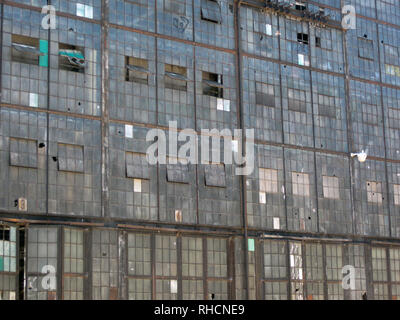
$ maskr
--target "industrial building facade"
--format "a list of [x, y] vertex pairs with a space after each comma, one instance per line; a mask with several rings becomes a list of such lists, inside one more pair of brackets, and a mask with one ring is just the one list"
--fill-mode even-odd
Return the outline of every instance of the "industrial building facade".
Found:
[[[246, 299], [273, 300], [400, 299], [400, 2], [396, 0], [235, 1], [227, 0], [1, 0], [0, 207], [0, 299]], [[207, 165], [150, 165], [146, 158], [148, 130], [167, 130], [171, 121], [176, 121], [178, 130], [189, 128], [199, 132], [203, 129], [254, 129], [255, 168], [250, 176], [235, 175], [236, 165], [211, 164]], [[41, 8], [52, 4], [56, 10], [56, 28], [44, 28], [42, 22], [48, 11]], [[346, 4], [355, 7], [356, 28], [344, 28]], [[365, 163], [350, 154], [364, 151], [369, 155]], [[349, 288], [342, 279], [355, 270]]]

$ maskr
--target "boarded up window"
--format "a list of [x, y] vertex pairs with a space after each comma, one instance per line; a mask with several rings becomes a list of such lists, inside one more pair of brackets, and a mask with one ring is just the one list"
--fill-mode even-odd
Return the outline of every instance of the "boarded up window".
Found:
[[126, 73], [125, 80], [127, 81], [145, 84], [148, 84], [148, 73], [149, 75], [148, 66], [148, 60], [134, 57], [125, 57], [126, 67]]
[[365, 59], [374, 60], [374, 50], [373, 41], [365, 38], [358, 38], [358, 45], [359, 57]]
[[167, 181], [169, 182], [182, 183], [188, 184], [190, 182], [189, 177], [189, 169], [188, 164], [183, 164], [187, 161], [183, 159], [178, 159], [170, 157], [168, 157], [169, 161], [173, 160], [175, 164], [167, 164]]
[[259, 105], [271, 107], [275, 107], [275, 103], [274, 88], [272, 85], [265, 84], [260, 82], [256, 82], [256, 104]]
[[201, 16], [202, 20], [204, 20], [216, 23], [221, 23], [222, 21], [221, 8], [217, 0], [201, 0]]
[[324, 196], [325, 198], [334, 199], [340, 199], [339, 179], [336, 177], [323, 176], [323, 190]]
[[58, 170], [61, 171], [73, 172], [82, 173], [84, 172], [84, 150], [83, 146], [76, 145], [62, 144], [58, 144]]
[[304, 90], [288, 89], [288, 106], [289, 110], [300, 112], [306, 112], [306, 93]]
[[307, 197], [310, 196], [310, 190], [309, 175], [304, 173], [302, 173], [292, 172], [292, 179], [293, 195], [303, 196]]
[[[46, 50], [41, 50], [39, 42], [39, 39], [18, 35], [12, 35], [12, 61], [30, 64], [38, 65], [40, 57], [44, 57], [46, 55], [47, 48], [42, 48]], [[47, 47], [47, 42], [44, 42], [46, 45]]]
[[14, 138], [10, 138], [10, 165], [13, 166], [32, 168], [37, 168], [38, 164], [37, 149], [37, 141], [33, 140]]
[[149, 171], [148, 162], [145, 154], [141, 154], [137, 153], [127, 152], [126, 155], [126, 176], [129, 178], [145, 179], [149, 179]]
[[226, 187], [226, 185], [225, 166], [222, 164], [214, 164], [210, 165], [206, 165], [205, 168], [205, 182], [206, 186], [217, 187]]
[[185, 91], [187, 90], [187, 68], [185, 67], [178, 66], [169, 64], [165, 64], [165, 75], [164, 80], [165, 88], [176, 90]]
[[378, 182], [373, 182], [367, 181], [367, 198], [370, 203], [382, 204], [383, 200], [382, 191], [382, 183]]

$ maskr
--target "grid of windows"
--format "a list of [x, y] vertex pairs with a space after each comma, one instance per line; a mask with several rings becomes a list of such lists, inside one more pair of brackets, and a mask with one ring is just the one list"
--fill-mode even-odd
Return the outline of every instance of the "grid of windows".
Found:
[[64, 252], [63, 271], [64, 275], [63, 282], [63, 300], [83, 300], [84, 294], [84, 274], [85, 270], [84, 259], [85, 255], [84, 248], [84, 231], [82, 230], [64, 228], [64, 237], [63, 241], [64, 247]]

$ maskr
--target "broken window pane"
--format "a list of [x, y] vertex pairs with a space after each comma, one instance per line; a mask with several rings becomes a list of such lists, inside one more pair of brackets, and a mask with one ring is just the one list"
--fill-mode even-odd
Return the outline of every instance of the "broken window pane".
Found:
[[12, 34], [12, 61], [30, 64], [39, 65], [39, 58], [46, 55], [46, 52], [41, 52], [39, 44], [39, 39], [25, 36], [18, 35]]
[[37, 140], [32, 140], [16, 138], [10, 138], [10, 165], [13, 166], [32, 168], [37, 168], [38, 166], [37, 144]]
[[125, 57], [126, 69], [126, 75], [125, 80], [127, 81], [145, 84], [148, 84], [148, 77], [149, 73], [148, 60], [146, 59], [142, 59], [134, 57]]
[[213, 164], [211, 165], [206, 165], [205, 168], [205, 182], [206, 186], [217, 187], [226, 187], [225, 166], [222, 164]]
[[206, 95], [219, 98], [223, 98], [223, 77], [222, 75], [204, 71], [202, 72], [203, 88], [203, 94]]
[[58, 171], [64, 171], [82, 173], [84, 172], [84, 148], [83, 146], [63, 144], [58, 144], [58, 155], [57, 159], [58, 165]]
[[178, 66], [169, 64], [165, 64], [165, 75], [164, 80], [165, 88], [170, 89], [184, 91], [188, 90], [187, 89], [187, 68], [185, 67]]
[[72, 45], [61, 43], [59, 43], [59, 69], [69, 71], [75, 72], [84, 73], [85, 68], [86, 64], [84, 54], [84, 50], [83, 48]]

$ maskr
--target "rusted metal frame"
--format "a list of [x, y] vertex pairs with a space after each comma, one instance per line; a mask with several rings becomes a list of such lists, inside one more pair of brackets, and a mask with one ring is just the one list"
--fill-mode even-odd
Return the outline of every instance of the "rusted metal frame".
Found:
[[183, 294], [182, 289], [183, 291], [182, 271], [182, 238], [180, 233], [177, 233], [176, 237], [176, 241], [177, 265], [177, 278], [178, 290], [177, 297], [178, 301], [183, 299]]
[[323, 287], [324, 293], [323, 291], [324, 298], [325, 300], [329, 300], [328, 289], [327, 269], [326, 248], [326, 243], [320, 243], [322, 247], [322, 258], [323, 266], [322, 264], [323, 270]]
[[286, 261], [287, 279], [288, 277], [287, 284], [287, 300], [291, 300], [292, 296], [291, 288], [292, 280], [291, 272], [290, 259], [290, 241], [285, 239], [286, 240], [282, 240], [285, 242], [286, 250]]
[[57, 299], [60, 300], [64, 300], [64, 247], [64, 239], [65, 241], [64, 232], [64, 227], [59, 226], [57, 229], [58, 230], [57, 259], [57, 265], [58, 263], [57, 270]]
[[264, 267], [263, 263], [264, 259], [264, 245], [263, 241], [259, 238], [256, 239], [255, 256], [255, 271], [256, 293], [256, 300], [263, 300], [265, 299], [265, 295], [263, 282], [264, 274]]
[[[315, 151], [313, 152], [314, 168], [314, 177], [315, 189], [316, 209], [317, 231], [319, 234], [320, 230], [319, 207], [319, 193], [318, 186], [317, 159], [317, 152]], [[315, 150], [316, 148], [316, 144], [315, 121], [315, 112], [314, 107], [313, 76], [313, 71], [309, 69], [310, 81], [311, 104], [312, 116], [312, 124], [313, 140], [313, 144]], [[310, 65], [312, 61], [311, 46], [311, 40], [309, 43], [309, 57]], [[308, 25], [308, 32], [310, 36], [311, 34], [311, 27], [309, 23]]]
[[118, 239], [118, 291], [119, 299], [122, 300], [126, 300], [127, 298], [127, 285], [126, 280], [127, 278], [126, 273], [128, 269], [127, 266], [127, 245], [126, 247], [127, 241], [127, 233], [123, 230], [119, 230], [117, 234], [118, 236], [117, 241]]
[[234, 300], [236, 299], [235, 288], [236, 290], [235, 281], [235, 251], [234, 238], [232, 237], [227, 239], [227, 265], [228, 287], [228, 299], [230, 300]]
[[83, 296], [85, 300], [88, 300], [92, 298], [92, 285], [91, 287], [92, 281], [92, 233], [90, 229], [85, 229], [84, 232], [84, 252], [86, 259], [84, 259], [84, 277]]
[[155, 246], [156, 248], [155, 241], [155, 234], [153, 231], [150, 236], [151, 246], [150, 244], [151, 254], [151, 292], [152, 300], [155, 300], [156, 298], [156, 278], [155, 265], [156, 261]]
[[[345, 31], [342, 35], [342, 42], [344, 63], [345, 81], [345, 87], [346, 121], [347, 149], [349, 154], [347, 156], [349, 160], [349, 166], [350, 192], [350, 198], [352, 218], [352, 229], [353, 235], [356, 235], [356, 224], [355, 199], [356, 198], [355, 191], [355, 167], [354, 162], [350, 155], [353, 150], [354, 146], [353, 136], [352, 117], [351, 103], [350, 86], [350, 72], [348, 58], [347, 37], [348, 33]], [[345, 0], [341, 0], [341, 6], [343, 7], [345, 4]]]
[[374, 298], [374, 292], [373, 283], [374, 283], [373, 279], [372, 260], [371, 251], [372, 247], [369, 243], [365, 243], [364, 245], [363, 243], [364, 255], [365, 274], [366, 278], [366, 284], [367, 300], [373, 300]]
[[[49, 160], [50, 138], [50, 116], [48, 112], [46, 112], [46, 215], [49, 215], [49, 190], [50, 186], [49, 175], [50, 175], [49, 170]], [[51, 54], [51, 30], [49, 27], [48, 32], [48, 53], [47, 58], [48, 62], [47, 71], [47, 110], [50, 110], [50, 78], [51, 60], [50, 58]], [[47, 4], [50, 5], [52, 4], [51, 0], [47, 0]]]
[[[388, 219], [389, 237], [393, 236], [392, 235], [391, 213], [390, 198], [390, 189], [389, 178], [387, 158], [388, 158], [387, 153], [386, 125], [386, 114], [384, 105], [383, 92], [382, 86], [379, 86], [380, 94], [381, 109], [382, 117], [382, 127], [384, 147], [384, 155], [385, 173], [387, 201]], [[378, 47], [378, 61], [380, 77], [383, 83], [382, 76], [383, 77], [381, 48], [379, 44], [380, 43], [379, 28], [380, 27], [376, 26], [376, 31]], [[376, 16], [378, 16], [377, 5], [377, 0], [375, 0], [375, 8]]]
[[389, 247], [385, 247], [386, 255], [386, 266], [387, 274], [388, 292], [388, 296], [391, 301], [393, 299], [392, 280], [391, 270], [390, 257], [390, 249]]
[[208, 262], [207, 249], [208, 251], [207, 244], [207, 237], [205, 236], [204, 235], [202, 239], [203, 245], [203, 290], [203, 294], [204, 300], [209, 300], [208, 289]]
[[[245, 129], [243, 112], [244, 113], [243, 105], [242, 88], [242, 53], [240, 39], [241, 39], [240, 20], [240, 9], [242, 0], [235, 0], [234, 5], [234, 22], [236, 37], [235, 36], [236, 58], [236, 88], [238, 99], [237, 117], [238, 117], [239, 128], [243, 130]], [[249, 290], [249, 272], [248, 241], [248, 233], [247, 198], [246, 182], [247, 180], [243, 174], [240, 178], [240, 196], [242, 219], [242, 224], [243, 228], [245, 257], [244, 261], [245, 265], [245, 276], [244, 287], [246, 293], [245, 296], [245, 300], [248, 300], [250, 295]], [[242, 131], [242, 154], [246, 147], [246, 134]]]
[[101, 174], [102, 192], [101, 196], [102, 210], [102, 216], [105, 220], [109, 220], [109, 201], [110, 197], [109, 188], [110, 177], [109, 162], [110, 159], [109, 154], [109, 112], [108, 105], [109, 83], [109, 47], [108, 36], [109, 26], [108, 22], [109, 10], [109, 0], [102, 0], [101, 21], [101, 81], [102, 88], [101, 99], [102, 110], [101, 117], [101, 137], [102, 141], [101, 154], [102, 159], [101, 166], [102, 171]]

